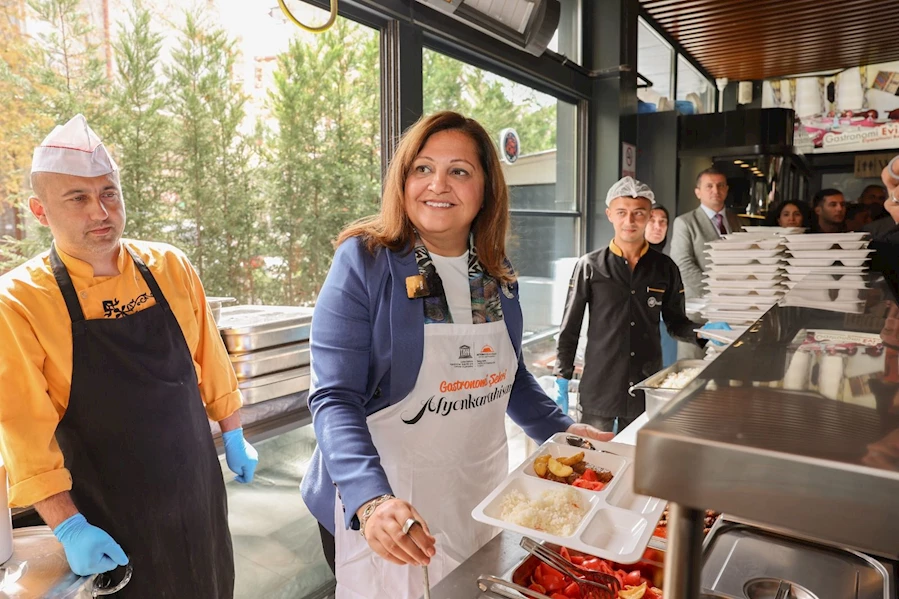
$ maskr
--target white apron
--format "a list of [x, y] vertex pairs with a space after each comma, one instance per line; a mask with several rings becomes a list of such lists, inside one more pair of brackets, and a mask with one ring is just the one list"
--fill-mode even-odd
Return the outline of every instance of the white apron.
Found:
[[[432, 587], [491, 539], [497, 529], [473, 521], [471, 510], [502, 481], [508, 471], [508, 451], [504, 418], [518, 363], [504, 321], [474, 325], [430, 324], [424, 327], [424, 356], [415, 387], [404, 400], [368, 417], [366, 421], [394, 494], [414, 506], [424, 518], [436, 540], [436, 555], [430, 560], [429, 577]], [[374, 554], [358, 531], [345, 529], [341, 501], [335, 503], [335, 559], [337, 583], [336, 599], [417, 599], [423, 595], [423, 575], [421, 566], [397, 566]]]

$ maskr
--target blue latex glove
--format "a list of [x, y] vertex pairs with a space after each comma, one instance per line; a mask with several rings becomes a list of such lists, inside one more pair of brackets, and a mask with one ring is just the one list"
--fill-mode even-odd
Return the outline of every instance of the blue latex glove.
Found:
[[117, 567], [126, 565], [129, 560], [121, 546], [105, 531], [88, 523], [83, 515], [79, 513], [65, 520], [56, 527], [53, 532], [64, 548], [68, 563], [72, 571], [79, 576], [89, 576], [113, 570]]
[[553, 399], [567, 416], [569, 408], [569, 385], [570, 381], [568, 379], [557, 377], [556, 380], [556, 397]]
[[258, 452], [244, 439], [242, 427], [230, 431], [224, 432], [222, 436], [224, 444], [227, 464], [231, 471], [236, 474], [235, 481], [242, 483], [248, 483], [252, 482], [258, 461]]
[[[702, 328], [702, 330], [733, 330], [726, 322], [707, 322]], [[709, 340], [717, 346], [723, 346], [728, 344], [715, 340]]]

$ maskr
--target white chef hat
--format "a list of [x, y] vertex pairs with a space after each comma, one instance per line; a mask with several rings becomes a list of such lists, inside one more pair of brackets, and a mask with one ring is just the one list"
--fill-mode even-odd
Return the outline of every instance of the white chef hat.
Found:
[[66, 174], [83, 177], [96, 177], [118, 170], [117, 165], [99, 138], [88, 125], [83, 114], [78, 114], [64, 125], [56, 127], [34, 150], [31, 173], [46, 172]]
[[606, 201], [608, 207], [614, 199], [621, 197], [644, 198], [648, 199], [653, 204], [655, 205], [654, 194], [648, 185], [636, 180], [630, 176], [626, 176], [621, 179], [610, 188], [607, 194]]

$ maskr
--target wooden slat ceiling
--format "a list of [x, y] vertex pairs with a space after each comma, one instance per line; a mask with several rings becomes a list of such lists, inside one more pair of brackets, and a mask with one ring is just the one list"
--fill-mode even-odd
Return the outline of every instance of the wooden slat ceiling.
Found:
[[707, 70], [715, 77], [726, 77], [732, 80], [757, 80], [824, 71], [899, 60], [899, 37], [896, 26], [898, 0], [642, 0], [642, 5], [648, 14]]

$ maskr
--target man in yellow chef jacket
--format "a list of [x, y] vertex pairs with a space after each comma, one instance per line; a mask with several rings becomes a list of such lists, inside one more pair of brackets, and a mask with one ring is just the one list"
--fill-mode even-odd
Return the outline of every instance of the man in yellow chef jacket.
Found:
[[9, 476], [10, 506], [34, 505], [62, 544], [73, 572], [88, 576], [131, 563], [134, 575], [120, 596], [144, 598], [177, 597], [220, 599], [233, 596], [234, 568], [224, 485], [207, 418], [221, 422], [228, 465], [241, 483], [252, 481], [257, 459], [255, 450], [244, 440], [238, 410], [241, 404], [236, 378], [208, 307], [201, 282], [183, 253], [168, 245], [121, 239], [126, 219], [117, 165], [81, 114], [52, 132], [33, 153], [31, 210], [41, 224], [50, 227], [54, 240], [50, 249], [0, 278], [0, 448]]

